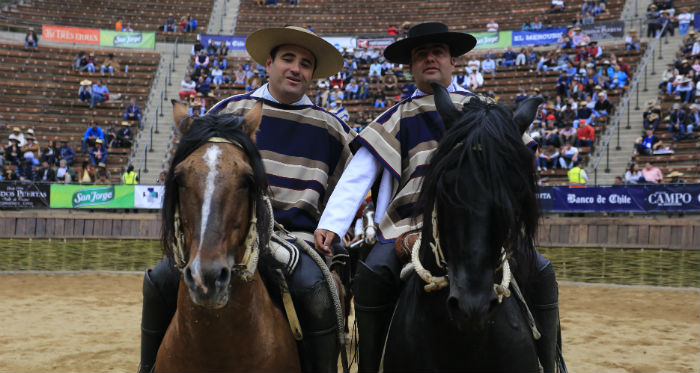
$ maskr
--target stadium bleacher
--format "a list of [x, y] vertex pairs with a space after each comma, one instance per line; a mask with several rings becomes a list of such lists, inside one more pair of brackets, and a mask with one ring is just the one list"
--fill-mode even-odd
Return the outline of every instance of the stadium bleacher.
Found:
[[[152, 52], [104, 49], [93, 50], [78, 48], [41, 47], [34, 51], [26, 51], [23, 44], [0, 41], [0, 82], [2, 86], [0, 98], [0, 124], [0, 138], [7, 139], [11, 128], [16, 126], [25, 131], [32, 128], [41, 147], [45, 146], [49, 140], [59, 141], [65, 139], [77, 151], [73, 166], [78, 168], [82, 161], [90, 159], [87, 155], [80, 153], [82, 137], [90, 122], [94, 120], [106, 131], [105, 123], [120, 122], [129, 98], [134, 96], [139, 103], [146, 103], [160, 58], [159, 54]], [[129, 72], [119, 71], [113, 75], [107, 74], [103, 76], [99, 72], [93, 73], [72, 71], [71, 65], [79, 51], [94, 52], [99, 63], [111, 52], [121, 64], [129, 66]], [[85, 103], [78, 101], [79, 82], [84, 79], [103, 79], [110, 91], [110, 100], [98, 104], [92, 109]], [[119, 182], [119, 177], [129, 158], [130, 148], [114, 148], [109, 150], [108, 169], [111, 173], [113, 182]], [[4, 168], [15, 168], [6, 164]], [[134, 126], [135, 133], [139, 130]]]

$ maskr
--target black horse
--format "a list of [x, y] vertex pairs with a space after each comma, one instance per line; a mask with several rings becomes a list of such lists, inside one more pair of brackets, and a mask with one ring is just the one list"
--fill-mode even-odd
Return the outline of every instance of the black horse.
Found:
[[[423, 275], [439, 277], [430, 286], [415, 272], [409, 275], [390, 327], [383, 361], [384, 371], [473, 371], [536, 372], [539, 368], [535, 340], [520, 302], [506, 290], [500, 289], [500, 301], [495, 289], [502, 284], [504, 260], [508, 262], [520, 284], [527, 285], [529, 273], [534, 273], [535, 250], [531, 243], [537, 229], [538, 211], [533, 153], [522, 141], [522, 134], [534, 118], [541, 99], [527, 99], [512, 116], [510, 110], [485, 98], [475, 97], [460, 111], [453, 105], [445, 88], [434, 85], [436, 106], [445, 124], [447, 131], [426, 168], [421, 192], [417, 206], [423, 215], [420, 249], [414, 256], [424, 268]], [[527, 292], [527, 286], [522, 286], [523, 293]]]

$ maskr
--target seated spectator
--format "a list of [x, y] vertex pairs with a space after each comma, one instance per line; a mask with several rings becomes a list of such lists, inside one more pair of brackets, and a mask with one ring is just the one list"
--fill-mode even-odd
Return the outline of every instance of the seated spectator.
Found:
[[22, 152], [17, 139], [11, 139], [11, 144], [6, 147], [4, 151], [5, 157], [7, 164], [18, 166], [23, 158]]
[[626, 73], [620, 70], [620, 68], [618, 65], [614, 65], [614, 73], [611, 77], [611, 81], [610, 88], [613, 89], [621, 89], [625, 87], [626, 86], [628, 77]]
[[673, 83], [678, 83], [675, 89], [675, 93], [680, 97], [681, 101], [687, 103], [691, 102], [692, 98], [694, 95], [694, 83], [692, 79], [687, 76], [682, 76]]
[[654, 151], [660, 149], [663, 144], [659, 138], [655, 136], [652, 129], [645, 129], [645, 135], [636, 139], [634, 149], [636, 155], [652, 155]]
[[468, 74], [472, 71], [478, 71], [480, 70], [481, 62], [477, 59], [475, 55], [472, 55], [469, 60], [465, 69], [466, 73]]
[[680, 104], [676, 103], [677, 104], [673, 104], [672, 111], [669, 116], [669, 122], [668, 133], [673, 134], [672, 141], [677, 141], [682, 140], [688, 138], [693, 139], [694, 137], [692, 134], [693, 126], [688, 124], [688, 113], [682, 108]]
[[676, 18], [678, 22], [680, 35], [685, 36], [687, 32], [691, 22], [693, 19], [693, 14], [691, 13], [689, 8], [681, 8], [680, 12]]
[[585, 25], [590, 25], [594, 23], [596, 21], [592, 12], [586, 12], [585, 16], [583, 17], [582, 24]]
[[136, 102], [136, 98], [132, 97], [129, 104], [127, 105], [123, 116], [123, 120], [128, 121], [137, 121], [139, 130], [142, 128], [142, 114], [140, 106]]
[[639, 168], [639, 165], [635, 162], [630, 162], [624, 176], [626, 183], [633, 184], [644, 183], [645, 181]]
[[204, 45], [202, 45], [200, 40], [195, 40], [191, 51], [190, 54], [194, 56], [198, 56], [203, 49], [205, 48]]
[[399, 31], [397, 27], [396, 26], [392, 24], [393, 25], [389, 25], [387, 29], [387, 34], [390, 36], [397, 36], [399, 35]]
[[558, 97], [564, 98], [568, 98], [570, 94], [571, 77], [568, 75], [567, 71], [562, 71], [556, 83], [556, 89]]
[[102, 79], [98, 79], [98, 83], [94, 84], [92, 88], [91, 101], [90, 108], [93, 108], [96, 103], [100, 103], [109, 100], [109, 91], [107, 86], [103, 83]]
[[56, 174], [54, 170], [50, 165], [49, 161], [43, 161], [41, 167], [34, 176], [34, 181], [37, 182], [51, 183], [56, 181]]
[[483, 74], [487, 74], [487, 73], [492, 75], [492, 77], [495, 76], [496, 65], [495, 62], [489, 54], [487, 54], [485, 60], [481, 62], [482, 72]]
[[124, 26], [122, 31], [127, 32], [134, 32], [133, 28], [132, 28], [130, 23], [128, 21], [126, 25], [127, 26]]
[[95, 172], [96, 185], [97, 184], [111, 184], [111, 173], [107, 170], [106, 165], [105, 163], [101, 162], [97, 164], [97, 168]]
[[516, 104], [518, 104], [529, 97], [526, 92], [524, 88], [520, 88], [519, 91], [519, 92], [515, 97], [514, 99]]
[[84, 51], [80, 51], [77, 55], [72, 64], [72, 66], [73, 70], [78, 71], [84, 71], [84, 66], [87, 65], [87, 57], [85, 52]]
[[525, 65], [527, 64], [527, 51], [525, 48], [521, 48], [520, 52], [517, 55], [515, 60], [515, 64], [516, 66]]
[[515, 65], [515, 60], [517, 56], [515, 52], [513, 51], [511, 46], [508, 46], [506, 50], [503, 55], [502, 66], [507, 67], [511, 67]]
[[106, 163], [107, 161], [108, 152], [106, 148], [103, 144], [103, 140], [99, 139], [95, 139], [95, 146], [91, 149], [89, 154], [90, 158], [91, 165], [96, 165], [97, 163], [102, 162]]
[[91, 147], [95, 145], [97, 139], [103, 141], [105, 139], [103, 130], [98, 126], [97, 122], [93, 120], [88, 128], [85, 132], [83, 137], [82, 146], [82, 152], [86, 153], [89, 145]]
[[563, 12], [565, 7], [564, 5], [564, 1], [562, 0], [552, 0], [552, 4], [549, 8], [549, 13], [556, 13]]
[[592, 108], [589, 107], [587, 101], [580, 101], [578, 107], [576, 111], [576, 119], [583, 120], [583, 123], [587, 124], [592, 122], [593, 118], [593, 112]]
[[627, 51], [632, 50], [638, 51], [640, 48], [640, 41], [636, 30], [630, 30], [625, 37], [625, 48]]
[[34, 167], [32, 164], [32, 162], [26, 159], [22, 159], [19, 166], [18, 166], [16, 171], [20, 182], [30, 182], [34, 180]]
[[531, 30], [541, 30], [543, 26], [542, 22], [539, 16], [537, 17], [535, 17], [535, 19], [530, 25]]
[[670, 179], [671, 180], [667, 183], [674, 184], [678, 184], [685, 183], [685, 180], [681, 179], [680, 177], [684, 176], [684, 173], [676, 170], [677, 171], [673, 171], [667, 175]]
[[94, 175], [94, 169], [91, 164], [87, 161], [83, 161], [82, 166], [82, 167], [79, 173], [78, 179], [77, 181], [81, 184], [90, 184], [94, 183], [95, 180]]
[[330, 107], [329, 111], [332, 113], [344, 122], [347, 123], [349, 118], [349, 114], [346, 108], [342, 105], [342, 100], [338, 100], [330, 103]]
[[128, 148], [132, 146], [133, 138], [133, 133], [130, 128], [130, 123], [126, 121], [121, 121], [121, 129], [118, 130], [116, 140], [116, 146], [122, 148]]
[[375, 79], [379, 80], [381, 77], [382, 73], [381, 64], [377, 61], [376, 61], [371, 64], [369, 68], [369, 72], [368, 76], [371, 80]]
[[407, 81], [401, 88], [401, 98], [404, 99], [411, 97], [415, 91], [416, 88], [414, 83]]
[[80, 82], [79, 95], [79, 100], [82, 102], [86, 102], [91, 100], [92, 94], [92, 82], [89, 80], [85, 79]]
[[46, 147], [42, 148], [41, 153], [41, 162], [46, 161], [52, 166], [56, 164], [58, 150], [55, 145], [55, 140], [49, 140]]
[[201, 50], [198, 55], [195, 59], [195, 64], [194, 66], [195, 70], [198, 69], [206, 67], [209, 63], [209, 56], [208, 56], [206, 51], [205, 50]]
[[122, 23], [122, 19], [120, 16], [115, 23], [115, 31], [119, 32], [123, 31]]
[[[116, 127], [116, 122], [112, 121], [109, 125], [108, 129], [104, 132], [106, 132], [106, 140], [105, 144], [108, 149], [112, 148], [117, 147], [117, 136], [118, 130]], [[107, 123], [104, 124], [107, 125]]]
[[206, 50], [207, 56], [212, 56], [216, 57], [217, 55], [218, 47], [213, 39], [210, 39], [209, 42], [208, 47], [207, 45]]
[[36, 48], [38, 44], [38, 39], [32, 27], [30, 27], [27, 32], [25, 36], [25, 47], [32, 48]]
[[699, 111], [700, 105], [696, 104], [694, 104], [690, 106], [690, 110], [688, 114], [688, 120], [687, 118], [688, 127], [687, 125], [688, 130], [688, 134], [700, 128], [700, 115]]
[[566, 143], [560, 152], [559, 161], [560, 167], [566, 169], [570, 169], [574, 167], [574, 162], [578, 160], [579, 154], [578, 148], [573, 147], [571, 143]]
[[204, 76], [200, 76], [199, 80], [196, 85], [195, 89], [197, 92], [197, 94], [201, 94], [201, 97], [207, 97], [210, 95], [211, 91], [211, 87], [209, 83], [206, 80]]
[[607, 99], [606, 95], [602, 94], [598, 94], [596, 102], [594, 106], [594, 116], [607, 116], [612, 107], [610, 103]]
[[11, 128], [13, 133], [9, 135], [9, 138], [8, 145], [12, 144], [13, 139], [17, 140], [19, 147], [23, 146], [26, 142], [26, 140], [24, 134], [22, 133], [21, 132], [20, 128], [15, 126], [15, 127]]
[[245, 88], [246, 92], [252, 91], [256, 89], [261, 86], [261, 78], [256, 74], [247, 79], [246, 86]]
[[497, 22], [493, 19], [492, 18], [486, 27], [488, 33], [489, 32], [498, 32], [499, 28], [499, 26]]
[[38, 166], [40, 162], [38, 158], [39, 150], [40, 150], [38, 145], [35, 141], [35, 137], [31, 135], [26, 138], [27, 142], [21, 149], [23, 159], [28, 161], [31, 166]]
[[550, 143], [543, 149], [540, 150], [537, 159], [537, 170], [540, 171], [547, 171], [545, 170], [556, 168], [558, 163], [559, 154], [559, 150], [554, 145]]
[[548, 114], [546, 118], [546, 126], [543, 132], [543, 139], [545, 145], [552, 145], [557, 148], [561, 146], [560, 138], [559, 133], [559, 129], [555, 125], [555, 118], [554, 114]]
[[173, 13], [169, 13], [169, 14], [163, 26], [162, 31], [167, 32], [176, 32], [176, 22]]
[[113, 53], [109, 53], [107, 58], [103, 63], [101, 66], [100, 71], [103, 76], [107, 71], [112, 75], [114, 75], [115, 68], [118, 72], [119, 70], [119, 63], [115, 60], [115, 56]]
[[[196, 82], [192, 81], [190, 75], [186, 75], [184, 80], [182, 81], [181, 82], [181, 89], [179, 93], [180, 100], [184, 101], [185, 99], [191, 95], [197, 94], [196, 93]], [[238, 84], [242, 84], [244, 83], [240, 83]]]
[[368, 83], [366, 78], [360, 78], [360, 83], [358, 87], [358, 99], [360, 99], [364, 100], [368, 98], [370, 89], [370, 84]]
[[81, 72], [86, 70], [91, 73], [94, 73], [96, 70], [96, 66], [97, 64], [94, 52], [90, 52], [87, 58], [86, 57], [86, 62], [85, 66], [81, 67], [80, 72], [81, 70]]
[[73, 160], [75, 156], [75, 152], [71, 146], [67, 144], [67, 140], [64, 139], [60, 141], [61, 145], [58, 149], [58, 161], [64, 161], [68, 165], [73, 165]]
[[357, 99], [358, 92], [359, 88], [357, 84], [355, 79], [351, 79], [349, 83], [345, 88], [345, 91], [347, 99], [352, 100]]
[[465, 75], [462, 71], [458, 71], [456, 76], [455, 74], [452, 79], [452, 83], [458, 86], [465, 88], [467, 87], [467, 79]]
[[184, 27], [184, 32], [196, 32], [198, 24], [198, 22], [190, 15], [188, 15], [186, 19], [186, 23]]
[[215, 85], [218, 90], [220, 86], [220, 85], [224, 83], [224, 77], [223, 70], [217, 66], [212, 69], [211, 74], [213, 84]]
[[[227, 61], [223, 56], [219, 55], [216, 60], [214, 60], [212, 64], [214, 67], [218, 67], [222, 70], [226, 70], [228, 66]], [[226, 44], [222, 42], [221, 45], [225, 45]]]
[[653, 100], [647, 102], [645, 111], [643, 114], [643, 128], [648, 129], [656, 130], [659, 124], [661, 118], [661, 114], [660, 105]]
[[641, 171], [644, 178], [646, 182], [657, 184], [663, 182], [663, 174], [660, 169], [654, 166], [650, 162], [646, 162], [644, 169]]
[[573, 145], [577, 143], [577, 130], [573, 127], [572, 123], [567, 122], [564, 124], [564, 128], [560, 129], [559, 133], [560, 139], [560, 144], [564, 144], [564, 145], [568, 144]]
[[595, 142], [595, 130], [593, 126], [589, 124], [584, 120], [582, 119], [577, 130], [577, 134], [576, 147], [590, 147], [592, 152]]
[[56, 181], [68, 184], [78, 180], [75, 172], [66, 161], [67, 160], [63, 159], [59, 161], [59, 167], [56, 171]]

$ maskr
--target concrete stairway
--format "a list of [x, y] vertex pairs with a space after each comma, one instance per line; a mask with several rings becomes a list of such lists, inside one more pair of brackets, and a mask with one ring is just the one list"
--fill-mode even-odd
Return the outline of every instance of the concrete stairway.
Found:
[[[144, 127], [137, 138], [137, 143], [132, 154], [132, 163], [137, 170], [141, 168], [141, 183], [156, 183], [163, 167], [163, 160], [165, 152], [171, 140], [171, 134], [173, 126], [171, 99], [179, 99], [178, 93], [180, 88], [180, 83], [185, 75], [190, 56], [191, 44], [178, 44], [178, 49], [168, 76], [168, 66], [174, 47], [174, 43], [157, 43], [156, 50], [161, 53], [161, 60], [159, 70], [154, 81], [144, 115], [143, 123]], [[161, 106], [158, 105], [162, 97]]]
[[[673, 62], [675, 54], [680, 46], [682, 38], [676, 29], [675, 37], [665, 37], [659, 42], [644, 38], [642, 40], [648, 42], [647, 53], [640, 61], [640, 68], [641, 63], [651, 50], [652, 46], [656, 44], [655, 52], [647, 67], [646, 85], [644, 71], [636, 71], [630, 79], [630, 85], [638, 75], [640, 79], [638, 90], [628, 93], [631, 97], [628, 108], [629, 112], [622, 113], [621, 121], [617, 129], [619, 133], [619, 149], [618, 145], [618, 133], [614, 132], [607, 150], [609, 154], [601, 153], [604, 142], [610, 132], [603, 134], [595, 154], [586, 171], [593, 183], [594, 173], [593, 166], [598, 158], [603, 156], [597, 170], [597, 183], [604, 185], [613, 184], [616, 176], [623, 176], [627, 166], [633, 155], [633, 146], [635, 139], [643, 134], [643, 125], [642, 114], [645, 110], [645, 103], [650, 100], [657, 99], [659, 92], [658, 87], [662, 73], [668, 64]], [[628, 0], [622, 17], [633, 18], [635, 13], [634, 0]], [[636, 1], [638, 7], [637, 12], [642, 18], [645, 13], [647, 3]], [[611, 120], [608, 132], [611, 131], [615, 119], [620, 111], [624, 97], [618, 105], [618, 110]], [[627, 119], [629, 114], [629, 124]]]
[[216, 0], [208, 28], [208, 34], [225, 35], [233, 35], [240, 0]]

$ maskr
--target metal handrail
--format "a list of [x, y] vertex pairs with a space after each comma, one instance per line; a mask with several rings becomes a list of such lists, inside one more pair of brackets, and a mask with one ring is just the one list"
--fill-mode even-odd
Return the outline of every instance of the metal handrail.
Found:
[[[141, 142], [143, 132], [140, 132], [132, 154], [132, 158], [141, 151], [143, 155], [139, 161], [139, 165], [136, 168], [139, 175], [142, 173], [149, 173], [147, 166], [148, 153], [154, 151], [153, 146], [153, 134], [160, 134], [158, 125], [159, 117], [164, 117], [162, 104], [167, 98], [167, 87], [172, 85], [172, 72], [175, 71], [175, 59], [179, 57], [178, 49], [179, 37], [176, 37], [167, 67], [166, 75], [158, 91], [159, 98], [158, 103], [155, 108], [155, 113], [151, 119], [147, 130], [148, 134], [143, 143]], [[142, 144], [143, 146], [141, 150], [138, 149]]]
[[666, 25], [657, 33], [651, 48], [647, 51], [647, 55], [642, 62], [637, 67], [635, 74], [635, 78], [629, 86], [630, 87], [620, 106], [620, 110], [616, 110], [616, 117], [613, 125], [600, 151], [599, 156], [593, 165], [594, 179], [594, 185], [598, 185], [597, 178], [598, 167], [603, 158], [604, 154], [606, 158], [606, 164], [605, 173], [610, 173], [609, 162], [609, 158], [610, 152], [608, 148], [613, 136], [617, 133], [617, 140], [616, 151], [621, 150], [620, 141], [620, 134], [617, 130], [624, 114], [627, 113], [627, 128], [630, 129], [630, 112], [628, 109], [629, 102], [632, 97], [633, 93], [636, 93], [637, 99], [637, 109], [639, 106], [639, 99], [638, 86], [643, 72], [644, 74], [644, 89], [647, 90], [647, 66], [651, 60], [652, 66], [652, 70], [651, 75], [655, 75], [656, 46], [659, 45], [659, 58], [661, 58], [661, 35], [665, 33]]

